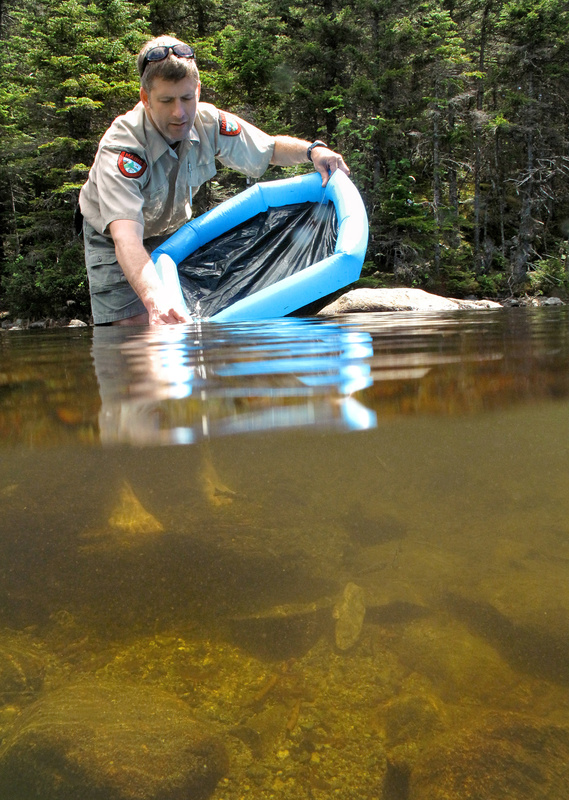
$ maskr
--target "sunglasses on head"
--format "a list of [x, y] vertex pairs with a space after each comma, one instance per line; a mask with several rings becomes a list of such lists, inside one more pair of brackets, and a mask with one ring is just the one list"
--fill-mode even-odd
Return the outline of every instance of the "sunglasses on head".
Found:
[[190, 59], [195, 58], [195, 53], [193, 48], [189, 45], [180, 43], [180, 44], [156, 46], [148, 50], [144, 57], [141, 72], [141, 77], [149, 63], [165, 60], [171, 51], [178, 57]]

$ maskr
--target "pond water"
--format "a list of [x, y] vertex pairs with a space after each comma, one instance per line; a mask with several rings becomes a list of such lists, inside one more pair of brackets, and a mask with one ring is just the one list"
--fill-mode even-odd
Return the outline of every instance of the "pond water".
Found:
[[566, 797], [569, 789], [569, 316], [565, 308], [419, 314], [396, 313], [158, 329], [79, 329], [3, 332], [0, 337], [0, 794], [13, 800], [99, 800], [266, 799], [419, 800]]

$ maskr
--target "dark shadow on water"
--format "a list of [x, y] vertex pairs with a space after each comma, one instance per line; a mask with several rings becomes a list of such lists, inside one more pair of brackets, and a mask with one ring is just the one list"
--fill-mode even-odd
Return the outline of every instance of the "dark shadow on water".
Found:
[[[197, 623], [218, 627], [228, 615], [250, 612], [254, 609], [303, 599], [309, 601], [336, 590], [338, 586], [311, 574], [310, 566], [298, 562], [292, 557], [272, 555], [268, 553], [238, 553], [212, 542], [165, 534], [153, 542], [123, 550], [111, 549], [107, 552], [79, 553], [70, 559], [68, 551], [51, 552], [49, 560], [38, 559], [34, 551], [18, 554], [18, 562], [3, 576], [0, 603], [2, 624], [21, 627], [45, 624], [53, 614], [65, 609], [76, 615], [102, 634], [122, 634], [136, 630], [154, 632], [178, 625], [184, 627]], [[277, 635], [273, 649], [277, 649]]]

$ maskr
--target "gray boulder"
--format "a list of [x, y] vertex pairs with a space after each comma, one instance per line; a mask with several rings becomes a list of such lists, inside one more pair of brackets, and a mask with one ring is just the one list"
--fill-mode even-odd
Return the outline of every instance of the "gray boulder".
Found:
[[490, 713], [483, 716], [471, 726], [435, 740], [431, 747], [425, 749], [412, 770], [409, 787], [409, 796], [416, 800], [502, 800], [509, 798], [517, 800], [537, 800], [542, 797], [551, 800], [565, 800], [569, 791], [569, 730], [563, 726], [513, 713]]
[[153, 689], [117, 682], [97, 683], [91, 678], [48, 694], [26, 709], [18, 718], [0, 750], [0, 797], [12, 800], [30, 800], [33, 796], [45, 800], [185, 800], [203, 800], [209, 796], [227, 769], [227, 757], [224, 745], [208, 726], [194, 719], [186, 705], [176, 697]]
[[320, 316], [329, 316], [346, 313], [361, 312], [425, 311], [449, 311], [464, 310], [497, 309], [502, 307], [499, 303], [488, 300], [472, 300], [447, 298], [431, 294], [421, 289], [405, 288], [360, 288], [348, 292], [326, 306], [318, 312]]

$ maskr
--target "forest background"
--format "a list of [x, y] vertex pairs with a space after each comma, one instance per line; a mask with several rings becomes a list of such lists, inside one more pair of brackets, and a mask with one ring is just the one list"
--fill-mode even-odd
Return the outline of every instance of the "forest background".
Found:
[[[81, 240], [74, 232], [73, 212], [102, 134], [114, 117], [130, 109], [139, 99], [134, 57], [147, 37], [169, 31], [195, 46], [203, 84], [202, 99], [239, 114], [269, 132], [325, 140], [344, 155], [365, 202], [370, 220], [370, 242], [363, 275], [367, 284], [417, 286], [449, 295], [499, 297], [523, 294], [565, 294], [568, 288], [569, 184], [569, 4], [564, 0], [340, 0], [152, 0], [147, 3], [112, 0], [0, 0], [0, 309], [31, 317], [90, 314]], [[196, 195], [197, 214], [245, 187], [244, 178], [224, 169]], [[273, 168], [265, 179], [289, 173]]]

